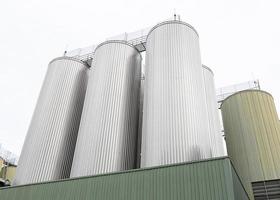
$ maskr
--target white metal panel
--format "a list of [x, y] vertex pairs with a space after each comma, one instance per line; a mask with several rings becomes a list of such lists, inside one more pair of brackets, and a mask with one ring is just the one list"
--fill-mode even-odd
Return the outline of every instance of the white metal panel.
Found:
[[173, 163], [203, 159], [211, 157], [210, 139], [209, 138], [204, 89], [198, 36], [196, 31], [189, 25], [180, 21], [168, 21], [155, 26], [148, 35], [147, 39], [145, 79], [144, 104], [143, 116], [142, 139], [141, 167], [145, 167]]
[[71, 177], [97, 174], [101, 173], [125, 170], [134, 168], [136, 160], [136, 149], [138, 122], [139, 95], [141, 72], [141, 55], [133, 46], [123, 41], [108, 41], [98, 46], [95, 51], [92, 65], [94, 68], [94, 73], [90, 71], [89, 81], [84, 108], [79, 132], [76, 147], [71, 173]]
[[65, 57], [61, 57], [50, 62], [48, 69], [32, 119], [25, 141], [21, 154], [18, 165], [14, 182], [15, 185], [60, 179], [69, 177], [79, 125], [86, 89], [88, 67], [82, 62], [72, 58]]
[[212, 156], [215, 157], [225, 156], [225, 153], [223, 143], [223, 138], [221, 128], [221, 123], [219, 119], [218, 106], [218, 104], [216, 98], [216, 94], [214, 80], [214, 75], [211, 69], [204, 65], [202, 65], [204, 87], [206, 98], [207, 115], [207, 119], [209, 127], [209, 131], [208, 129], [211, 144], [211, 148]]

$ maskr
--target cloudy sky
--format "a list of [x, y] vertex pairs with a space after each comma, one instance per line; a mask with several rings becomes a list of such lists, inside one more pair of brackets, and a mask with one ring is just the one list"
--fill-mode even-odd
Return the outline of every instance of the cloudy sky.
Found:
[[130, 32], [153, 25], [172, 16], [175, 8], [177, 13], [181, 15], [181, 19], [193, 25], [199, 33], [202, 58], [203, 63], [212, 68], [215, 74], [216, 87], [219, 87], [255, 79], [260, 79], [261, 88], [272, 93], [279, 113], [280, 109], [280, 29], [280, 0], [172, 0], [168, 1], [160, 0], [141, 0], [137, 1], [131, 0], [81, 0], [77, 1], [69, 0], [50, 0], [46, 1], [30, 0], [10, 0], [1, 2], [0, 11], [0, 90], [1, 94], [0, 101], [0, 142], [11, 151], [19, 155], [35, 106], [46, 70], [48, 62], [54, 58], [62, 55], [65, 49], [69, 50], [103, 42], [106, 38], [126, 32]]

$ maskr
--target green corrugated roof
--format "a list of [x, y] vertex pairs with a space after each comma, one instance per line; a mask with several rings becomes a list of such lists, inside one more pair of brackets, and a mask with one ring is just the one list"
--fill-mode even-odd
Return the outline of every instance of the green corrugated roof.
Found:
[[12, 187], [0, 189], [0, 200], [7, 200], [26, 199], [31, 200], [35, 199], [52, 200], [75, 199], [89, 199], [108, 200], [112, 199], [117, 200], [171, 200], [184, 200], [188, 199], [193, 200], [203, 199], [224, 200], [228, 199], [232, 200], [236, 199], [240, 200], [248, 198], [228, 158], [224, 157], [218, 159], [198, 161], [199, 162], [186, 163], [134, 170], [123, 172], [84, 177], [72, 179], [67, 179], [59, 181], [39, 183]]

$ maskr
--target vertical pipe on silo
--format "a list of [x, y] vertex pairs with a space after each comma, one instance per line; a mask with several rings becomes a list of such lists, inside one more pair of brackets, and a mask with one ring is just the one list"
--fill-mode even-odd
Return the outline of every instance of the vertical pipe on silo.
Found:
[[67, 57], [60, 57], [50, 62], [48, 69], [39, 97], [26, 138], [23, 146], [18, 165], [15, 178], [13, 184], [16, 185], [24, 184], [68, 178], [70, 174], [71, 167], [78, 130], [86, 91], [88, 66], [84, 63], [73, 58]]
[[[141, 75], [141, 84], [140, 88], [139, 105], [139, 117], [138, 128], [137, 143], [136, 160], [136, 168], [140, 168], [141, 158], [141, 149], [142, 131], [143, 113], [143, 109], [144, 91], [144, 83], [145, 83], [144, 79], [144, 75]], [[143, 67], [142, 68], [143, 70]]]
[[71, 173], [71, 177], [97, 174], [116, 171], [120, 171], [134, 168], [136, 156], [136, 149], [138, 122], [139, 95], [141, 72], [141, 55], [133, 46], [123, 41], [108, 41], [99, 45], [95, 51], [92, 65], [94, 68], [94, 73], [90, 72], [88, 86], [84, 108], [73, 161]]
[[146, 60], [145, 81], [144, 102], [143, 117], [142, 138], [141, 167], [146, 167], [181, 162], [203, 159], [211, 157], [211, 152], [206, 111], [205, 96], [203, 85], [203, 80], [198, 35], [196, 31], [190, 25], [180, 21], [168, 21], [159, 24], [151, 30], [147, 37], [146, 50]]

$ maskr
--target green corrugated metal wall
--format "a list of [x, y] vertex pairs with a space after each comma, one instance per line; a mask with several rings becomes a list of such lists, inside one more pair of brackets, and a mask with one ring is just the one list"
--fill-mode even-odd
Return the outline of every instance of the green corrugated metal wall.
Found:
[[235, 199], [247, 199], [249, 198], [247, 193], [245, 192], [241, 192], [245, 190], [244, 186], [241, 184], [240, 179], [235, 170], [233, 167], [234, 166], [231, 166], [233, 174], [233, 184]]
[[233, 164], [236, 169], [248, 192], [251, 197], [253, 196], [251, 186], [251, 182], [274, 179], [280, 178], [280, 130], [278, 117], [272, 96], [266, 92], [254, 90], [248, 90], [246, 91], [239, 92], [225, 99], [221, 106], [228, 153], [229, 156], [232, 160]]
[[85, 200], [91, 199], [102, 200], [160, 200], [205, 200], [209, 199], [216, 200], [239, 200], [248, 199], [244, 190], [235, 172], [232, 168], [229, 158], [220, 158], [213, 160], [207, 160], [203, 161], [158, 167], [159, 168], [150, 168], [110, 174], [51, 182], [12, 187], [4, 189], [0, 189], [0, 200], [16, 200], [20, 199], [33, 200], [37, 199], [44, 200], [82, 199]]

